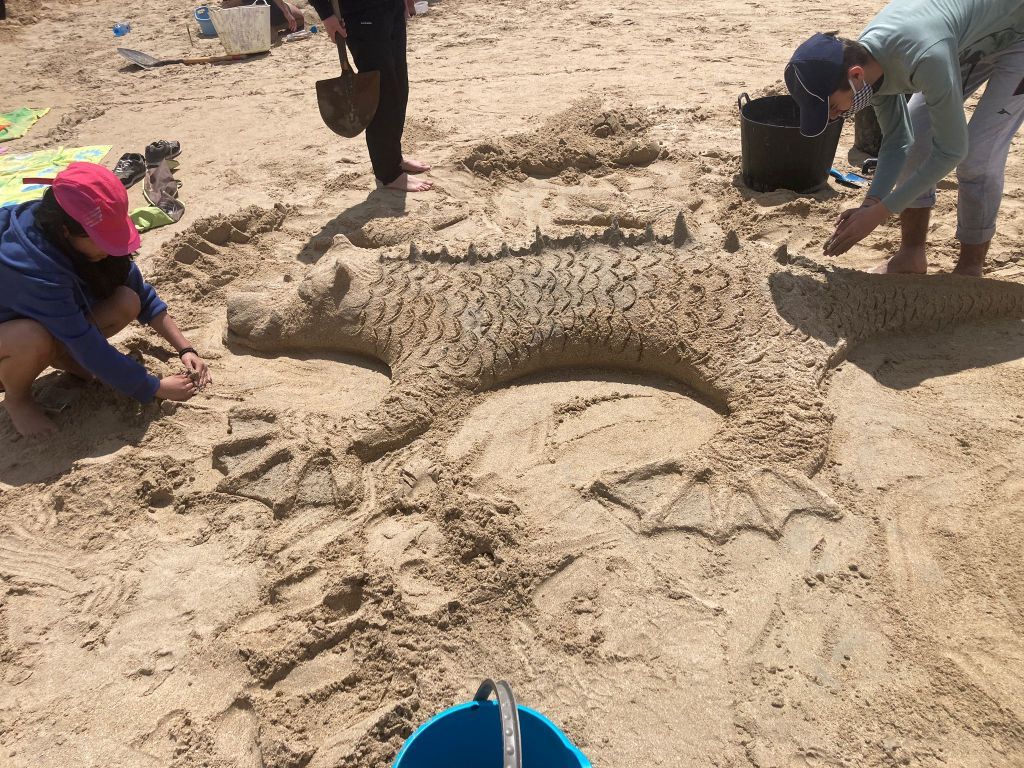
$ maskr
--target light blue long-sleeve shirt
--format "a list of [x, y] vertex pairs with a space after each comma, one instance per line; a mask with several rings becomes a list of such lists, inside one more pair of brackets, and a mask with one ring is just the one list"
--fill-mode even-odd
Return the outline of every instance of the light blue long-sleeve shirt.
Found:
[[[968, 134], [963, 95], [963, 77], [968, 68], [983, 57], [1024, 40], [1024, 0], [893, 0], [867, 26], [859, 40], [883, 68], [884, 80], [872, 101], [883, 136], [875, 175], [869, 194], [882, 200], [888, 209], [898, 214], [956, 167], [968, 154]], [[932, 129], [932, 155], [898, 188], [893, 190], [914, 139], [904, 94], [923, 93], [930, 113]]]

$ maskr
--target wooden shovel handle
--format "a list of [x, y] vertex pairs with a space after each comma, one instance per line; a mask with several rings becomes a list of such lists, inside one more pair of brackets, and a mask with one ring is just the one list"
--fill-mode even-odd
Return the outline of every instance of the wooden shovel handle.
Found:
[[347, 53], [347, 47], [345, 39], [338, 35], [336, 40], [337, 44], [340, 62], [341, 62], [342, 73], [351, 73], [354, 71], [349, 61]]
[[233, 55], [224, 55], [190, 58], [183, 58], [180, 63], [189, 65], [194, 64], [213, 63], [240, 60], [249, 56], [251, 54], [235, 54]]
[[[348, 60], [346, 40], [340, 35], [336, 35], [336, 42], [338, 47], [339, 57], [343, 73], [348, 72], [353, 72], [353, 69]], [[331, 0], [331, 4], [334, 15], [338, 22], [342, 24], [343, 20], [340, 10], [338, 0]]]

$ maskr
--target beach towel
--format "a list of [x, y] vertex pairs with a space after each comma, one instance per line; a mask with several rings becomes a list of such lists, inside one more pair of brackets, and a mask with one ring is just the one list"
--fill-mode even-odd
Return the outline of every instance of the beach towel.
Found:
[[163, 210], [155, 206], [144, 206], [130, 211], [129, 216], [135, 225], [138, 232], [142, 233], [152, 229], [170, 224], [175, 223], [175, 220]]
[[37, 121], [51, 109], [47, 108], [36, 109], [24, 107], [8, 113], [0, 114], [0, 143], [24, 136]]
[[87, 147], [60, 148], [27, 153], [7, 154], [0, 156], [0, 207], [16, 205], [26, 201], [41, 198], [49, 186], [40, 184], [23, 185], [22, 179], [26, 177], [52, 178], [61, 170], [73, 162], [80, 161], [100, 163], [110, 150], [112, 146], [85, 146]]

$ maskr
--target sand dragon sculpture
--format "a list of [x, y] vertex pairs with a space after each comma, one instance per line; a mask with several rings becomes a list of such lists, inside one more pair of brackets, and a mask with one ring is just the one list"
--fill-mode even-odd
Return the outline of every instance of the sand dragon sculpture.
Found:
[[[237, 294], [228, 298], [229, 339], [266, 353], [357, 353], [388, 365], [393, 384], [379, 405], [351, 424], [340, 443], [348, 461], [371, 462], [428, 431], [440, 413], [457, 418], [459, 400], [535, 372], [568, 366], [625, 369], [666, 376], [696, 391], [726, 414], [725, 426], [694, 452], [596, 477], [588, 493], [616, 508], [639, 533], [689, 529], [721, 542], [743, 528], [777, 536], [790, 516], [800, 513], [836, 518], [841, 510], [813, 480], [826, 458], [833, 418], [824, 397], [829, 373], [851, 346], [879, 334], [941, 327], [951, 323], [1024, 316], [1024, 286], [997, 280], [971, 280], [949, 276], [880, 276], [822, 266], [779, 250], [772, 254], [752, 244], [741, 248], [732, 233], [723, 248], [694, 242], [681, 213], [671, 234], [657, 235], [653, 229], [626, 235], [615, 225], [599, 236], [551, 239], [538, 232], [532, 245], [482, 255], [473, 246], [460, 258], [445, 251], [420, 253], [414, 244], [403, 257], [380, 255], [371, 265], [350, 265], [328, 256], [302, 282], [275, 293]], [[260, 465], [230, 467], [225, 482], [236, 490], [256, 481], [271, 463], [264, 457]], [[300, 494], [301, 471], [290, 473], [291, 500]], [[313, 460], [325, 472], [322, 450]], [[238, 452], [228, 443], [222, 456]]]

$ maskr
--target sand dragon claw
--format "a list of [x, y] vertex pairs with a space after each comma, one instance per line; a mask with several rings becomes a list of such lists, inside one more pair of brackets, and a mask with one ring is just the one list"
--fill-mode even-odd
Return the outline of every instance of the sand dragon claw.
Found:
[[812, 514], [834, 521], [842, 515], [839, 506], [812, 481], [801, 473], [784, 467], [764, 467], [741, 473], [722, 472], [703, 462], [690, 464], [674, 460], [666, 460], [627, 470], [605, 473], [590, 486], [590, 493], [605, 505], [615, 510], [631, 529], [645, 535], [674, 530], [693, 531], [717, 542], [724, 542], [742, 530], [757, 530], [774, 539], [779, 537], [787, 521], [795, 514]]

